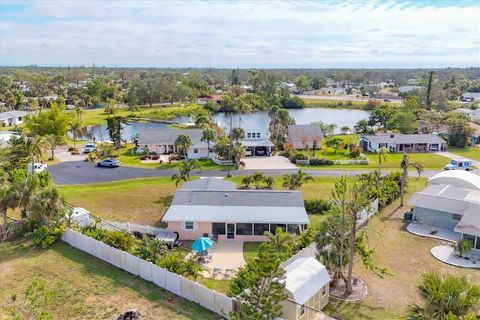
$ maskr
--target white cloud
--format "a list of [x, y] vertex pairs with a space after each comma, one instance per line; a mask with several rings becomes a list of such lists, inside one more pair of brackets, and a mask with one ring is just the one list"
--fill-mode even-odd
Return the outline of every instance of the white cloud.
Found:
[[0, 65], [38, 64], [43, 65], [89, 65], [94, 61], [99, 65], [133, 66], [260, 67], [378, 67], [479, 66], [480, 50], [479, 6], [455, 7], [416, 7], [407, 2], [399, 5], [392, 1], [368, 3], [362, 5], [304, 2], [178, 2], [170, 1], [160, 2], [46, 1], [26, 3], [25, 11], [2, 15], [0, 25]]

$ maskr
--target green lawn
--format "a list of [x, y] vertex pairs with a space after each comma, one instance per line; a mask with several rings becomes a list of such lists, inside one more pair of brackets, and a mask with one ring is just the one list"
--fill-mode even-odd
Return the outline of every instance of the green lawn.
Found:
[[449, 147], [448, 150], [449, 152], [460, 156], [461, 157], [463, 157], [475, 160], [480, 160], [480, 148], [463, 148], [453, 147]]
[[243, 245], [243, 254], [244, 258], [247, 263], [250, 262], [257, 257], [257, 249], [261, 243], [262, 242], [244, 242]]
[[[367, 109], [367, 104], [369, 99], [367, 98], [363, 101], [343, 100], [333, 99], [335, 98], [329, 99], [311, 99], [303, 98], [306, 104], [306, 107], [311, 108], [331, 108], [354, 109]], [[398, 105], [398, 103], [386, 102], [388, 103], [382, 102], [382, 104], [391, 106]]]
[[[62, 242], [57, 243], [51, 249], [41, 249], [33, 247], [30, 242], [23, 240], [0, 242], [0, 269], [2, 273], [0, 284], [0, 301], [3, 319], [38, 319], [28, 312], [28, 307], [25, 303], [25, 293], [32, 280], [37, 279], [44, 281], [47, 300], [39, 299], [37, 311], [45, 311], [51, 314], [54, 319], [116, 319], [120, 313], [132, 308], [137, 308], [145, 319], [184, 320], [219, 319], [219, 316], [214, 314], [198, 305], [174, 295], [149, 282], [143, 280], [98, 259], [82, 252]], [[8, 310], [17, 312], [17, 317], [9, 317]], [[15, 302], [11, 301], [15, 296]]]
[[[149, 107], [141, 107], [139, 111], [133, 112], [123, 109], [119, 109], [113, 116], [125, 116], [123, 117], [133, 116], [141, 118], [146, 118], [160, 120], [168, 120], [180, 116], [190, 116], [203, 109], [203, 107], [197, 104], [192, 104], [185, 106], [155, 106], [151, 108]], [[84, 110], [84, 114], [82, 116], [82, 124], [86, 126], [106, 123], [106, 119], [109, 115], [105, 113], [103, 107], [98, 109], [94, 109]], [[72, 114], [75, 114], [75, 111], [68, 111]]]

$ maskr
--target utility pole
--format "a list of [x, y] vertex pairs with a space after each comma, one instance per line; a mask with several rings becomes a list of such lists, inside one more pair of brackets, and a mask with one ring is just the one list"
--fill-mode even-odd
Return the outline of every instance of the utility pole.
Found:
[[434, 71], [430, 71], [429, 74], [429, 78], [427, 86], [426, 102], [427, 110], [430, 110], [431, 108], [431, 90], [433, 77]]

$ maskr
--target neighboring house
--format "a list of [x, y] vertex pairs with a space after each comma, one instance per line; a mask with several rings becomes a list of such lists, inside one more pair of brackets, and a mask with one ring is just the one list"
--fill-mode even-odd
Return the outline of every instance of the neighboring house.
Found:
[[168, 154], [177, 153], [177, 149], [175, 146], [175, 142], [179, 135], [185, 134], [191, 137], [192, 145], [187, 152], [187, 159], [200, 159], [207, 158], [208, 152], [212, 158], [215, 154], [213, 150], [214, 146], [214, 142], [210, 142], [210, 150], [208, 150], [207, 142], [201, 141], [202, 133], [202, 129], [174, 129], [164, 128], [166, 129], [151, 130], [147, 130], [139, 132], [138, 143], [140, 150], [144, 147], [147, 147], [149, 151], [159, 154]]
[[267, 129], [267, 131], [250, 128], [244, 128], [245, 134], [245, 138], [241, 141], [242, 145], [246, 148], [247, 151], [250, 151], [251, 155], [261, 155], [268, 156], [272, 154], [273, 143], [269, 139], [269, 133]]
[[466, 92], [461, 95], [461, 101], [466, 102], [480, 101], [480, 92]]
[[288, 297], [282, 303], [283, 318], [290, 320], [309, 320], [318, 319], [319, 311], [327, 305], [329, 300], [329, 284], [331, 279], [324, 265], [313, 257], [301, 257], [282, 267], [285, 271], [285, 290]]
[[386, 147], [391, 152], [420, 152], [441, 151], [445, 151], [446, 141], [434, 134], [410, 134], [388, 133], [383, 134], [360, 136], [360, 145], [365, 151], [376, 152], [382, 147]]
[[316, 149], [321, 147], [321, 141], [323, 137], [323, 133], [318, 125], [311, 124], [307, 125], [289, 125], [288, 128], [287, 142], [292, 143], [295, 149], [301, 149], [312, 148]]
[[471, 138], [472, 144], [477, 145], [479, 145], [480, 143], [480, 125], [476, 123], [472, 122], [468, 122], [470, 127], [473, 131], [471, 135]]
[[423, 190], [414, 194], [409, 200], [409, 204], [413, 207], [413, 219], [428, 226], [445, 229], [459, 233], [462, 238], [471, 241], [474, 253], [480, 254], [480, 176], [470, 172], [453, 170], [441, 172], [429, 179], [427, 187]]
[[22, 111], [10, 111], [6, 112], [0, 113], [0, 125], [7, 126], [19, 125], [19, 124], [23, 123], [24, 119], [28, 114], [28, 112]]
[[9, 141], [12, 136], [17, 135], [18, 137], [18, 134], [14, 132], [6, 131], [0, 131], [0, 148], [4, 148], [8, 146]]
[[425, 90], [426, 89], [422, 86], [414, 85], [408, 85], [406, 86], [402, 86], [397, 89], [399, 93], [404, 94], [416, 91], [420, 92]]
[[467, 116], [471, 121], [475, 122], [480, 123], [480, 110], [478, 109], [473, 110], [464, 108], [460, 108], [455, 111], [459, 114], [461, 114]]
[[201, 104], [206, 104], [207, 102], [211, 102], [215, 103], [220, 104], [223, 102], [223, 97], [220, 95], [208, 95], [210, 96], [201, 97], [198, 99], [198, 103]]
[[288, 232], [297, 234], [305, 229], [309, 221], [304, 205], [302, 193], [298, 191], [270, 190], [236, 190], [236, 184], [215, 178], [206, 178], [196, 182], [188, 183], [181, 189], [175, 192], [171, 206], [161, 220], [168, 223], [167, 230], [173, 232], [178, 232], [180, 239], [193, 240], [202, 236], [214, 237], [220, 240], [260, 241], [266, 241], [264, 234], [267, 230], [274, 233], [278, 227]]

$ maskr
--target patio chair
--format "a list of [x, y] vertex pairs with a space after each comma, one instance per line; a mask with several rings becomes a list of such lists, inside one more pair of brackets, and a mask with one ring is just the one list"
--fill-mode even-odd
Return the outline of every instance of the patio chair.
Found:
[[236, 270], [232, 269], [229, 268], [225, 270], [225, 277], [230, 277], [234, 275], [235, 271]]
[[221, 269], [222, 271], [221, 267], [215, 266], [213, 269], [213, 276], [215, 276], [220, 273], [221, 273]]

